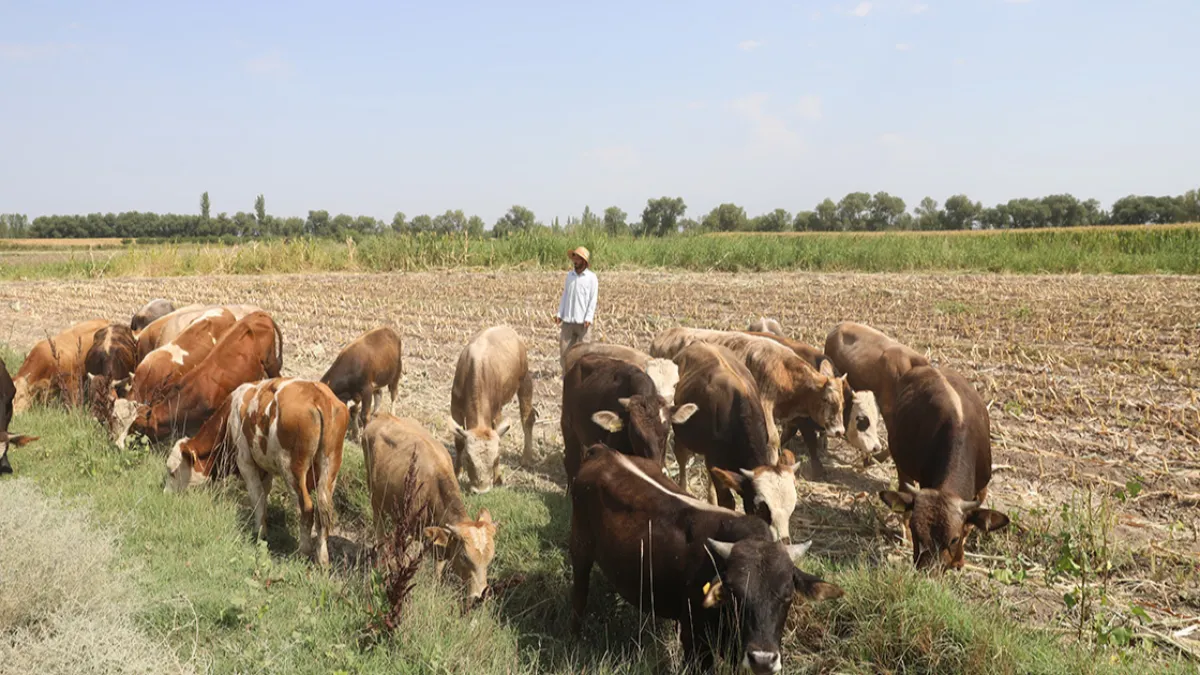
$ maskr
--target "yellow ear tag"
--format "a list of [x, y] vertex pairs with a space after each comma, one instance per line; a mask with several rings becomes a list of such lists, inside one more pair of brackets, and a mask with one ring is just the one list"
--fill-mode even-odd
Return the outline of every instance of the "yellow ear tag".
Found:
[[706, 596], [708, 594], [711, 588], [711, 582], [706, 582], [703, 588], [703, 592]]
[[892, 512], [899, 514], [906, 513], [908, 509], [903, 505], [896, 505], [892, 506]]

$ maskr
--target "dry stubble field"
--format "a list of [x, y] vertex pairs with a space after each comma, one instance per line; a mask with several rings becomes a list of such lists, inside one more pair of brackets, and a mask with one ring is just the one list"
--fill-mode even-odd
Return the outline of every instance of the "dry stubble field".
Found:
[[[792, 336], [819, 345], [831, 326], [847, 318], [872, 324], [969, 377], [991, 409], [996, 471], [989, 494], [993, 506], [1017, 515], [1017, 527], [973, 544], [966, 575], [980, 598], [1000, 598], [1011, 612], [1066, 630], [1079, 620], [1063, 604], [1075, 578], [1059, 569], [1067, 533], [1078, 541], [1098, 531], [1080, 524], [1112, 512], [1113, 568], [1108, 583], [1112, 612], [1127, 615], [1132, 602], [1144, 608], [1151, 619], [1143, 628], [1161, 643], [1200, 651], [1199, 633], [1186, 630], [1200, 621], [1200, 400], [1200, 279], [1159, 276], [1030, 276], [931, 274], [712, 274], [661, 272], [612, 272], [602, 270], [597, 339], [646, 348], [654, 333], [675, 325], [740, 329], [755, 315], [776, 316]], [[255, 303], [273, 313], [285, 336], [285, 374], [317, 378], [343, 345], [369, 328], [388, 323], [402, 330], [406, 378], [396, 412], [420, 418], [447, 440], [449, 391], [457, 352], [469, 336], [482, 327], [506, 322], [528, 338], [536, 381], [535, 404], [541, 414], [535, 433], [539, 462], [530, 472], [517, 466], [518, 430], [505, 439], [507, 480], [537, 489], [561, 491], [560, 387], [553, 312], [561, 287], [561, 273], [503, 271], [405, 274], [265, 276], [6, 283], [0, 286], [0, 340], [22, 349], [76, 321], [98, 317], [124, 320], [146, 300], [160, 296], [186, 302]], [[906, 556], [896, 525], [874, 494], [895, 479], [890, 463], [862, 470], [850, 448], [834, 443], [825, 482], [803, 482], [793, 532], [814, 538], [814, 553], [845, 560]]]

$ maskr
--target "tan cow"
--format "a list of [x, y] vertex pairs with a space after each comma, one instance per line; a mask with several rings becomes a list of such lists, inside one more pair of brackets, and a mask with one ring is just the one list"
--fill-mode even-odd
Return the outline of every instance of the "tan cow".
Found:
[[774, 453], [774, 461], [778, 461], [780, 438], [775, 422], [785, 423], [797, 417], [808, 417], [834, 438], [844, 434], [842, 414], [844, 399], [842, 379], [823, 374], [788, 348], [771, 339], [748, 335], [744, 333], [677, 327], [663, 332], [652, 341], [650, 352], [655, 357], [673, 358], [691, 343], [698, 341], [722, 346], [736, 354], [750, 371], [757, 385], [763, 410], [767, 417], [768, 437]]
[[70, 402], [76, 402], [85, 371], [85, 358], [93, 343], [96, 332], [110, 324], [107, 319], [94, 319], [77, 324], [50, 338], [38, 342], [29, 353], [13, 379], [15, 391], [13, 402], [14, 415], [23, 412], [35, 401], [45, 401], [56, 395], [62, 395]]
[[472, 492], [481, 493], [500, 483], [500, 439], [510, 429], [510, 422], [502, 417], [503, 407], [516, 395], [524, 434], [523, 465], [531, 465], [533, 460], [533, 443], [532, 430], [537, 413], [532, 404], [533, 382], [524, 341], [510, 326], [497, 326], [480, 330], [462, 351], [457, 362], [451, 397], [451, 413], [455, 442], [455, 474], [459, 475], [465, 466]]
[[679, 379], [678, 367], [672, 360], [664, 358], [655, 358], [639, 350], [626, 346], [593, 342], [581, 342], [571, 347], [565, 356], [564, 374], [570, 371], [576, 362], [585, 355], [594, 354], [630, 363], [646, 372], [652, 379], [658, 392], [666, 401], [674, 400], [674, 391]]
[[149, 404], [168, 389], [172, 383], [177, 383], [189, 372], [206, 358], [223, 334], [237, 322], [234, 316], [228, 309], [212, 309], [205, 312], [202, 317], [189, 325], [172, 340], [153, 350], [143, 358], [131, 376], [127, 398], [136, 402]]
[[825, 354], [840, 372], [845, 373], [851, 386], [857, 390], [874, 392], [890, 438], [893, 434], [894, 426], [893, 414], [897, 394], [896, 385], [900, 378], [915, 366], [930, 365], [928, 360], [921, 354], [872, 327], [852, 322], [843, 322], [830, 331], [825, 342]]
[[437, 574], [440, 579], [447, 561], [462, 583], [469, 599], [481, 599], [488, 585], [488, 567], [495, 554], [497, 525], [486, 508], [481, 510], [477, 518], [470, 517], [463, 501], [450, 456], [442, 444], [433, 438], [419, 422], [377, 411], [368, 423], [363, 434], [363, 446], [376, 535], [383, 537], [386, 522], [395, 518], [406, 498], [404, 491], [408, 473], [414, 465], [415, 491], [409, 502], [412, 508], [428, 508], [428, 525], [423, 531], [437, 552]]
[[300, 513], [300, 553], [312, 556], [319, 565], [329, 565], [327, 537], [334, 523], [333, 491], [342, 461], [343, 443], [349, 419], [348, 410], [324, 384], [312, 381], [278, 378], [239, 385], [193, 437], [177, 440], [167, 460], [166, 492], [178, 492], [230, 474], [235, 467], [245, 482], [253, 506], [257, 537], [265, 538], [267, 501], [273, 477], [281, 477], [297, 500]]
[[776, 319], [763, 317], [759, 317], [751, 321], [747, 329], [748, 332], [754, 332], [767, 333], [781, 337], [786, 337], [781, 325]]

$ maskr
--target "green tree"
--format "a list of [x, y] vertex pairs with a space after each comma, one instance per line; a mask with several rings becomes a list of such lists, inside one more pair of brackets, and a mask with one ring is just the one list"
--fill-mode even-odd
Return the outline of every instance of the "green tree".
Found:
[[264, 195], [260, 194], [256, 197], [254, 206], [255, 212], [255, 217], [260, 229], [265, 227], [268, 217], [265, 208], [265, 199]]
[[733, 203], [725, 203], [716, 207], [701, 220], [701, 226], [705, 231], [724, 232], [742, 231], [748, 229], [748, 218], [743, 208]]
[[434, 231], [433, 219], [424, 213], [413, 218], [409, 225], [409, 231], [416, 234], [429, 233]]
[[1011, 200], [1006, 204], [1012, 227], [1017, 229], [1038, 228], [1046, 227], [1049, 223], [1050, 217], [1049, 207], [1040, 199], [1021, 198]]
[[753, 220], [752, 229], [756, 231], [769, 232], [782, 232], [791, 229], [793, 218], [791, 214], [785, 209], [779, 208], [765, 214], [760, 215]]
[[310, 210], [304, 226], [305, 232], [313, 236], [319, 237], [330, 236], [332, 232], [329, 215], [327, 211], [323, 210]]
[[1011, 227], [1010, 218], [1006, 204], [997, 204], [996, 206], [984, 209], [980, 216], [980, 221], [984, 228], [994, 230], [1007, 229]]
[[202, 193], [200, 204], [201, 212], [201, 219], [207, 221], [210, 217], [210, 201], [208, 192], [206, 191]]
[[915, 218], [915, 227], [919, 230], [938, 230], [943, 229], [942, 223], [944, 214], [938, 205], [938, 202], [931, 197], [926, 196], [914, 210]]
[[442, 234], [458, 234], [466, 231], [467, 227], [467, 219], [462, 210], [447, 210], [446, 212], [433, 218], [433, 227], [435, 232]]
[[608, 235], [613, 236], [627, 234], [630, 232], [630, 228], [626, 221], [627, 217], [626, 212], [615, 206], [610, 206], [605, 211], [603, 217], [603, 224], [604, 230]]
[[28, 218], [25, 214], [0, 214], [0, 237], [20, 238], [25, 236], [29, 229]]
[[406, 216], [403, 212], [397, 211], [394, 215], [391, 224], [392, 231], [398, 234], [404, 234], [409, 233], [410, 227]]
[[635, 235], [642, 236], [664, 236], [675, 233], [678, 228], [678, 224], [686, 212], [686, 205], [682, 198], [660, 197], [662, 198], [648, 200], [647, 205], [643, 212], [640, 227], [634, 230]]
[[816, 231], [833, 231], [838, 229], [838, 206], [829, 198], [827, 198], [817, 205], [813, 217], [809, 219], [809, 225], [811, 230]]
[[500, 237], [520, 232], [527, 232], [533, 230], [537, 224], [534, 213], [524, 206], [514, 205], [502, 216], [498, 220], [494, 226], [493, 231], [494, 235]]
[[983, 210], [982, 204], [978, 202], [972, 202], [966, 195], [958, 194], [950, 197], [945, 201], [942, 223], [943, 228], [949, 230], [965, 230], [974, 229], [982, 214]]
[[867, 229], [873, 231], [897, 229], [901, 226], [901, 220], [906, 213], [906, 204], [900, 197], [891, 195], [882, 191], [871, 197], [867, 222]]
[[1083, 204], [1071, 194], [1059, 194], [1046, 196], [1041, 200], [1048, 214], [1047, 225], [1051, 227], [1073, 227], [1085, 224], [1086, 214]]
[[481, 217], [477, 215], [472, 215], [467, 221], [466, 228], [467, 234], [471, 237], [482, 237], [485, 233], [485, 224]]
[[865, 231], [870, 216], [871, 196], [865, 192], [854, 192], [846, 195], [839, 203], [837, 207], [837, 216], [839, 223], [839, 229], [846, 231]]

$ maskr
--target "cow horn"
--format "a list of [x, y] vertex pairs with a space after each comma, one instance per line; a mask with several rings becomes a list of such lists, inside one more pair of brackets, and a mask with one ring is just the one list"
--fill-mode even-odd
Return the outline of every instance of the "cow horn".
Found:
[[734, 546], [734, 543], [716, 541], [710, 538], [707, 542], [709, 549], [719, 556], [723, 559], [727, 559], [731, 553]]
[[902, 484], [902, 489], [906, 492], [916, 495], [919, 494], [919, 488], [914, 484], [906, 482]]
[[980, 501], [963, 501], [960, 505], [962, 512], [965, 513], [978, 508], [980, 505]]
[[799, 544], [787, 545], [786, 548], [789, 556], [793, 562], [796, 562], [806, 554], [812, 544], [812, 540], [811, 539]]

